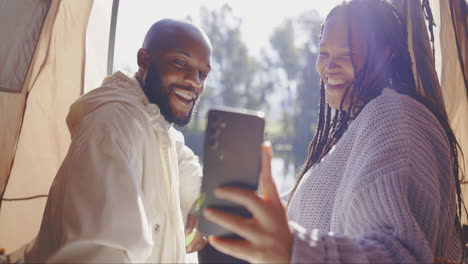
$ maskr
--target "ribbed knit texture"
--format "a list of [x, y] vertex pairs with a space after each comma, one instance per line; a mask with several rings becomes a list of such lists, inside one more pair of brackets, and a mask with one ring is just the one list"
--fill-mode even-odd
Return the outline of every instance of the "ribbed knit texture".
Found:
[[295, 234], [292, 251], [292, 263], [371, 263], [432, 262], [434, 256], [458, 260], [460, 253], [459, 236], [455, 227], [456, 203], [455, 183], [453, 179], [448, 141], [439, 122], [425, 106], [408, 96], [399, 94], [393, 90], [386, 88], [379, 96], [368, 103], [332, 150], [323, 158], [319, 164], [307, 172], [301, 181], [288, 209], [288, 217], [292, 221], [291, 226]]

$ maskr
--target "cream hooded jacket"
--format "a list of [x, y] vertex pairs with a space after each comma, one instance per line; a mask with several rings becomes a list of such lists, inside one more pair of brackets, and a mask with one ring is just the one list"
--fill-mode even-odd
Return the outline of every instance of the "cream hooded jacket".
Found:
[[118, 72], [106, 79], [100, 87], [83, 96], [71, 106], [67, 121], [72, 140], [69, 150], [51, 187], [39, 234], [33, 243], [31, 252], [26, 256], [26, 262], [83, 262], [94, 263], [98, 262], [139, 263], [147, 262], [180, 263], [185, 261], [184, 224], [189, 208], [198, 196], [201, 179], [201, 169], [197, 158], [189, 148], [185, 146], [183, 136], [164, 119], [156, 105], [149, 103], [136, 79], [123, 72]]

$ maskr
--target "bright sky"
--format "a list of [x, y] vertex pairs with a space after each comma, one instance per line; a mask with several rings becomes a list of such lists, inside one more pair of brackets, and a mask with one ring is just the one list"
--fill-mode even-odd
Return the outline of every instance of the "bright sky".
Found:
[[128, 65], [131, 71], [136, 71], [136, 55], [137, 51], [141, 46], [144, 36], [151, 25], [155, 22], [163, 18], [169, 18], [184, 19], [190, 15], [195, 23], [199, 23], [199, 11], [201, 6], [205, 6], [211, 9], [219, 9], [224, 3], [228, 3], [232, 8], [235, 15], [242, 18], [241, 30], [243, 35], [243, 39], [254, 56], [263, 47], [267, 47], [269, 42], [269, 36], [273, 28], [279, 24], [286, 18], [293, 17], [307, 10], [316, 9], [323, 18], [332, 7], [342, 1], [340, 0], [285, 0], [281, 1], [263, 0], [170, 0], [163, 1], [148, 0], [121, 0], [119, 8], [115, 52], [115, 62], [116, 70], [124, 65]]

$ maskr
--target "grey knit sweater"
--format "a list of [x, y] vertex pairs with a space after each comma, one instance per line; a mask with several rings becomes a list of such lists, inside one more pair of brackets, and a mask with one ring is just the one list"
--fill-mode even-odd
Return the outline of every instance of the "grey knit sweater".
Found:
[[457, 259], [460, 254], [460, 240], [455, 226], [456, 204], [455, 184], [453, 179], [448, 141], [440, 124], [428, 109], [412, 98], [387, 88], [379, 96], [368, 103], [332, 150], [323, 158], [319, 164], [305, 174], [299, 185], [287, 213], [294, 233], [291, 262], [296, 263], [397, 263], [432, 262], [434, 257]]

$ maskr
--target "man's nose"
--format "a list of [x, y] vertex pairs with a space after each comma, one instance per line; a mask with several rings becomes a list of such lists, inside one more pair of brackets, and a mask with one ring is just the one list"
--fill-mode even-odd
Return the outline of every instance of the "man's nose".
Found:
[[201, 88], [203, 83], [199, 75], [198, 71], [194, 70], [192, 70], [186, 74], [185, 81], [198, 90]]

